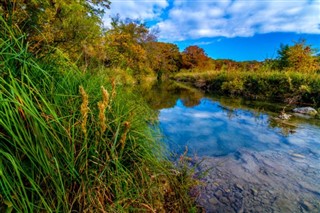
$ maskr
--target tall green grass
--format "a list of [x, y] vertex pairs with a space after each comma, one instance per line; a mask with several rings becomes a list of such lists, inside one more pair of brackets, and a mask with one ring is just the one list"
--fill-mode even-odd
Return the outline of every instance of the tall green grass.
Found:
[[177, 171], [165, 157], [163, 147], [154, 138], [146, 123], [150, 110], [142, 103], [136, 104], [137, 96], [123, 92], [102, 73], [82, 73], [56, 50], [52, 55], [48, 55], [39, 60], [28, 53], [28, 48], [20, 32], [0, 19], [0, 207], [0, 211], [35, 212], [162, 212], [173, 208], [179, 212], [195, 211], [193, 201], [188, 194], [193, 183], [188, 170]]

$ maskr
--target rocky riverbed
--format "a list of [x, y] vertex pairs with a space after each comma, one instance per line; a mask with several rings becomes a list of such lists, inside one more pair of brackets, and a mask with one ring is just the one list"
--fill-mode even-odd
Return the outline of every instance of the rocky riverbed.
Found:
[[203, 184], [199, 189], [199, 195], [197, 201], [207, 212], [320, 212], [320, 162], [318, 157], [311, 152], [305, 155], [291, 151], [285, 153], [283, 152], [272, 151], [256, 152], [241, 150], [232, 155], [221, 157], [211, 157], [197, 158], [191, 162], [196, 165], [196, 171], [205, 174], [202, 179]]

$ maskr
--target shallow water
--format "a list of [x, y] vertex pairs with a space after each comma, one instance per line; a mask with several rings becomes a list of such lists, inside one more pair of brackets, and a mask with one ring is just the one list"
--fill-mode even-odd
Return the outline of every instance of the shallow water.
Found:
[[181, 154], [188, 148], [188, 155], [192, 157], [189, 165], [196, 166], [196, 172], [206, 172], [206, 176], [202, 180], [204, 184], [199, 190], [198, 202], [208, 212], [320, 212], [320, 120], [299, 117], [294, 115], [289, 121], [282, 121], [276, 118], [283, 106], [272, 103], [251, 102], [242, 100], [222, 97], [209, 97], [194, 89], [179, 85], [158, 85], [151, 89], [151, 95], [145, 97], [158, 112], [159, 126], [164, 136], [164, 140], [172, 152]]
[[274, 115], [269, 115], [268, 112], [258, 112], [253, 109], [229, 108], [223, 105], [217, 100], [206, 98], [202, 98], [197, 106], [187, 108], [179, 98], [172, 108], [161, 109], [159, 115], [160, 127], [172, 149], [176, 149], [177, 153], [187, 145], [192, 154], [199, 156], [209, 156], [214, 157], [230, 155], [238, 156], [240, 150], [255, 151], [261, 151], [274, 150], [286, 152], [293, 152], [309, 156], [315, 159], [319, 159], [320, 153], [320, 126], [308, 123], [308, 120], [297, 120], [287, 121], [288, 126], [279, 127], [275, 124], [282, 121], [277, 121]]

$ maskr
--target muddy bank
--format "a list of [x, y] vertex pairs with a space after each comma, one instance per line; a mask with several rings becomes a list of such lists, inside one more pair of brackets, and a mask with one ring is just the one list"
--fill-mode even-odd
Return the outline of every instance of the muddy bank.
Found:
[[205, 177], [201, 179], [203, 183], [199, 190], [200, 194], [197, 201], [208, 212], [320, 212], [320, 169], [319, 158], [311, 153], [307, 155], [303, 155], [292, 151], [286, 153], [273, 151], [259, 152], [251, 152], [242, 150], [233, 155], [229, 155], [224, 157], [210, 157], [193, 160], [194, 165], [201, 161], [203, 161], [195, 170], [206, 173]]

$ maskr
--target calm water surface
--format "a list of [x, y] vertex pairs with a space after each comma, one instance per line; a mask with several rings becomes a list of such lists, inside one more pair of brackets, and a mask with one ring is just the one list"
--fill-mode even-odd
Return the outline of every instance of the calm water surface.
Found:
[[160, 127], [172, 149], [176, 149], [179, 153], [179, 148], [189, 147], [189, 151], [199, 156], [211, 156], [215, 157], [229, 155], [237, 155], [240, 150], [259, 151], [274, 150], [288, 152], [293, 152], [309, 156], [315, 159], [319, 159], [320, 153], [320, 128], [315, 120], [314, 124], [307, 121], [309, 120], [297, 119], [283, 123], [274, 119], [275, 114], [271, 112], [258, 112], [254, 109], [233, 108], [220, 103], [218, 99], [206, 98], [202, 98], [197, 106], [189, 107], [184, 105], [182, 100], [178, 99], [173, 107], [161, 109], [159, 115]]
[[282, 110], [283, 106], [271, 103], [252, 102], [239, 99], [206, 96], [198, 90], [182, 85], [168, 83], [154, 86], [144, 91], [149, 91], [145, 96], [150, 105], [158, 112], [159, 126], [164, 136], [164, 141], [172, 151], [181, 154], [188, 146], [189, 156], [193, 156], [195, 166], [200, 159], [203, 163], [197, 168], [200, 172], [207, 171], [208, 175], [203, 180], [205, 184], [200, 190], [200, 195], [198, 199], [199, 204], [203, 206], [207, 212], [320, 212], [320, 120], [294, 116], [288, 121], [277, 120], [278, 113]]

